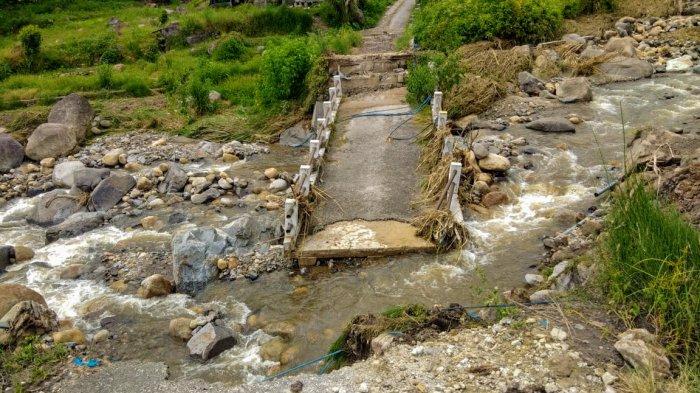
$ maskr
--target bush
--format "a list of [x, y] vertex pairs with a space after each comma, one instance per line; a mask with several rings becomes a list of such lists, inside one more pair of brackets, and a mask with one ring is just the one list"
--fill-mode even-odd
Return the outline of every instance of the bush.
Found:
[[13, 72], [11, 65], [6, 61], [2, 60], [0, 60], [0, 81], [2, 81], [9, 77]]
[[554, 37], [562, 23], [562, 4], [557, 0], [436, 0], [427, 3], [415, 13], [413, 28], [417, 42], [425, 48], [448, 51], [463, 44], [487, 39], [498, 38], [526, 43], [533, 43]]
[[420, 103], [428, 97], [432, 96], [437, 86], [437, 78], [434, 71], [430, 67], [428, 64], [420, 64], [411, 68], [406, 79], [406, 86], [408, 93], [407, 99], [411, 104], [415, 105]]
[[104, 64], [116, 64], [122, 61], [123, 57], [119, 49], [115, 46], [107, 47], [100, 58], [100, 62]]
[[208, 113], [214, 110], [214, 107], [210, 101], [208, 96], [209, 94], [209, 90], [200, 78], [195, 77], [191, 79], [187, 87], [188, 99], [196, 114], [201, 115]]
[[353, 0], [349, 1], [341, 0], [324, 0], [317, 9], [316, 12], [329, 26], [338, 27], [348, 24], [356, 28], [365, 28], [374, 26], [379, 22], [387, 7], [393, 2], [390, 0]]
[[102, 57], [106, 52], [109, 60], [113, 60], [118, 57], [121, 58], [121, 51], [118, 45], [114, 34], [105, 34], [68, 43], [63, 44], [58, 50], [64, 54], [64, 60], [68, 65], [79, 66], [93, 65], [101, 62]]
[[41, 33], [38, 27], [34, 25], [29, 25], [24, 27], [20, 30], [19, 37], [22, 47], [24, 53], [27, 58], [32, 59], [36, 57], [40, 53], [42, 38]]
[[264, 52], [261, 67], [261, 83], [260, 96], [263, 102], [270, 103], [281, 100], [294, 99], [300, 97], [304, 89], [305, 78], [312, 65], [312, 56], [305, 40], [301, 39], [294, 39], [285, 41], [279, 45], [271, 47]]
[[219, 43], [215, 49], [213, 53], [213, 58], [220, 61], [233, 60], [238, 60], [242, 58], [245, 53], [247, 49], [244, 43], [240, 39], [233, 37], [225, 40]]
[[689, 357], [690, 362], [700, 360], [700, 243], [700, 233], [685, 221], [673, 207], [662, 203], [640, 183], [629, 180], [628, 189], [620, 191], [614, 198], [611, 211], [607, 218], [607, 236], [603, 244], [604, 258], [602, 280], [605, 290], [616, 309], [631, 321], [641, 318], [657, 327], [672, 353]]
[[134, 97], [143, 97], [151, 95], [151, 91], [147, 84], [142, 78], [132, 77], [123, 83], [123, 89], [130, 95]]
[[98, 88], [103, 89], [109, 89], [113, 87], [115, 83], [114, 80], [113, 71], [111, 66], [105, 64], [98, 67], [97, 72], [97, 84]]

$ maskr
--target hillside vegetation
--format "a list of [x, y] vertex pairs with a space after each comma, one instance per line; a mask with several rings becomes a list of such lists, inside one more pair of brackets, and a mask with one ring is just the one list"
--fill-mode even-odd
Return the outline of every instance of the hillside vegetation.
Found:
[[[309, 9], [273, 5], [262, 7], [246, 4], [234, 7], [209, 8], [209, 2], [202, 0], [151, 6], [135, 0], [19, 1], [4, 0], [0, 5], [0, 110], [50, 104], [58, 97], [74, 92], [81, 92], [94, 99], [125, 97], [163, 96], [171, 118], [173, 114], [180, 120], [174, 124], [188, 135], [221, 123], [216, 116], [227, 115], [236, 126], [218, 127], [217, 139], [229, 139], [234, 132], [237, 137], [250, 138], [254, 131], [266, 131], [284, 115], [305, 112], [327, 80], [323, 55], [328, 52], [345, 53], [362, 41], [360, 36], [349, 24], [335, 23], [333, 28], [320, 28], [320, 15], [331, 15], [330, 3]], [[388, 0], [377, 0], [360, 4], [366, 8], [364, 23], [352, 26], [361, 27], [375, 22], [388, 4]], [[23, 114], [8, 114], [10, 129]], [[210, 91], [221, 93], [221, 100], [209, 100]], [[155, 119], [155, 127], [164, 122]], [[240, 127], [249, 130], [241, 134]]]

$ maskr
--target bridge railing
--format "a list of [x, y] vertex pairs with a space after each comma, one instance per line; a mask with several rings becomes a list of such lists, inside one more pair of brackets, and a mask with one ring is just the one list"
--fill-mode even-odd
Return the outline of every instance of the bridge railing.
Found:
[[343, 93], [341, 76], [337, 75], [332, 78], [332, 83], [328, 90], [328, 100], [316, 103], [312, 120], [312, 126], [316, 131], [317, 138], [309, 141], [309, 153], [307, 164], [301, 165], [293, 187], [295, 198], [289, 198], [285, 200], [284, 245], [285, 252], [290, 253], [294, 250], [304, 219], [300, 212], [299, 200], [307, 200], [320, 174], [321, 169], [331, 135], [332, 127], [335, 122]]
[[[452, 214], [455, 222], [463, 223], [463, 215], [459, 199], [459, 190], [462, 168], [462, 162], [452, 161], [450, 165], [448, 176], [448, 181], [443, 196], [436, 207], [439, 211], [444, 205]], [[434, 91], [431, 109], [433, 122], [436, 128], [441, 131], [447, 129], [447, 111], [442, 110], [443, 93], [439, 91]], [[442, 155], [443, 158], [452, 158], [454, 150], [457, 144], [454, 136], [448, 133], [444, 138], [443, 142]], [[442, 131], [437, 134], [442, 135]]]

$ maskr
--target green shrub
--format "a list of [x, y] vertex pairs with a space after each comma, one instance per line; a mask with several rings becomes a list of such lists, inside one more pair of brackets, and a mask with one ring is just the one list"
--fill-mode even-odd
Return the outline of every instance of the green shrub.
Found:
[[420, 64], [411, 68], [406, 79], [406, 86], [408, 94], [407, 98], [409, 102], [414, 105], [421, 103], [428, 97], [432, 96], [437, 86], [438, 81], [434, 70], [427, 64]]
[[304, 89], [304, 80], [312, 65], [311, 53], [305, 40], [299, 39], [292, 39], [267, 49], [263, 55], [261, 66], [261, 83], [260, 96], [263, 102], [270, 103], [275, 101], [293, 99], [300, 97]]
[[231, 37], [219, 43], [213, 52], [213, 58], [220, 61], [233, 60], [239, 60], [245, 53], [247, 49], [244, 43], [240, 39], [235, 37]]
[[496, 37], [524, 43], [533, 43], [554, 37], [562, 23], [562, 0], [436, 0], [428, 2], [414, 14], [413, 30], [417, 41], [423, 48], [449, 51], [463, 44]]
[[147, 84], [143, 79], [136, 77], [132, 77], [123, 83], [123, 89], [130, 95], [134, 97], [143, 97], [151, 95], [151, 91]]
[[116, 64], [122, 61], [123, 57], [119, 49], [115, 46], [107, 47], [100, 58], [100, 62], [104, 64]]
[[602, 282], [608, 296], [618, 311], [631, 321], [641, 318], [657, 327], [673, 354], [687, 356], [690, 361], [700, 361], [700, 257], [700, 233], [684, 220], [675, 208], [660, 202], [643, 184], [628, 180], [627, 189], [620, 191], [614, 198], [611, 211], [607, 218], [607, 236], [603, 244], [603, 263]]
[[12, 67], [8, 62], [4, 60], [0, 60], [0, 81], [2, 81], [9, 77], [13, 72]]
[[109, 89], [113, 87], [115, 83], [114, 78], [113, 71], [112, 67], [106, 64], [102, 64], [104, 65], [99, 66], [97, 70], [97, 87], [101, 89]]
[[108, 59], [112, 60], [116, 57], [121, 57], [121, 51], [117, 43], [115, 35], [110, 33], [86, 38], [72, 42], [65, 43], [59, 47], [59, 51], [63, 53], [64, 61], [67, 65], [78, 66], [94, 65], [101, 61], [103, 54], [107, 53]]
[[36, 57], [39, 53], [41, 49], [42, 38], [40, 29], [34, 25], [27, 25], [20, 30], [19, 35], [19, 39], [21, 43], [22, 47], [24, 53], [27, 58], [32, 59]]
[[210, 101], [208, 96], [209, 94], [209, 90], [201, 79], [196, 77], [191, 79], [187, 87], [188, 99], [192, 107], [197, 115], [202, 115], [210, 112], [214, 110], [214, 107]]

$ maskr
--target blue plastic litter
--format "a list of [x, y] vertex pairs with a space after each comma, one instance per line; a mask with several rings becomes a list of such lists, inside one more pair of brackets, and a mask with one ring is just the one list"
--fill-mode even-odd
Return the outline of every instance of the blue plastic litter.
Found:
[[90, 358], [90, 359], [79, 357], [75, 357], [73, 360], [73, 364], [76, 366], [84, 366], [89, 368], [93, 368], [99, 366], [102, 362], [98, 359]]

